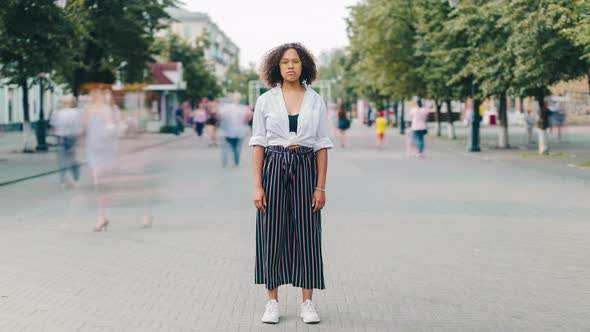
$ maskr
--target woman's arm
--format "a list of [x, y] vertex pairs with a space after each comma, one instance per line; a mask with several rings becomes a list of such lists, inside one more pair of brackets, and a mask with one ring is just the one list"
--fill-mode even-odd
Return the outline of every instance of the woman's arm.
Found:
[[254, 146], [253, 149], [253, 172], [254, 186], [255, 188], [259, 187], [262, 188], [262, 169], [264, 157], [264, 154], [265, 148], [261, 146]]
[[253, 134], [248, 144], [253, 147], [253, 169], [254, 191], [254, 203], [255, 207], [263, 212], [265, 212], [267, 202], [263, 187], [262, 177], [262, 173], [265, 150], [267, 144], [265, 123], [262, 104], [262, 100], [259, 99], [257, 102], [253, 120]]
[[316, 189], [314, 190], [314, 194], [312, 204], [314, 213], [322, 209], [325, 205], [326, 200], [325, 195], [326, 182], [327, 173], [328, 153], [328, 149], [324, 148], [316, 151], [317, 167], [317, 178]]
[[262, 181], [262, 172], [265, 148], [261, 146], [253, 146], [253, 168], [254, 190], [254, 203], [255, 207], [265, 213], [266, 204], [267, 204]]
[[322, 189], [325, 189], [326, 184], [327, 170], [328, 154], [328, 150], [324, 148], [316, 152], [317, 165], [317, 169], [318, 175], [316, 186]]
[[312, 204], [314, 213], [322, 209], [325, 205], [325, 191], [327, 173], [328, 153], [328, 149], [332, 148], [333, 145], [329, 137], [327, 113], [326, 105], [322, 100], [320, 103], [318, 130], [316, 136], [316, 141], [312, 149], [316, 152], [317, 168], [317, 177], [316, 188], [314, 192]]

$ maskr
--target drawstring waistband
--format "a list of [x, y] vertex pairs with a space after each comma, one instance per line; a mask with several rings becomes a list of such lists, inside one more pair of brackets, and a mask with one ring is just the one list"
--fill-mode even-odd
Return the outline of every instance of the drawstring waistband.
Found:
[[286, 147], [280, 146], [269, 146], [265, 149], [268, 151], [281, 154], [291, 154], [304, 155], [309, 154], [314, 152], [313, 148], [302, 146], [300, 146], [296, 148], [290, 149]]

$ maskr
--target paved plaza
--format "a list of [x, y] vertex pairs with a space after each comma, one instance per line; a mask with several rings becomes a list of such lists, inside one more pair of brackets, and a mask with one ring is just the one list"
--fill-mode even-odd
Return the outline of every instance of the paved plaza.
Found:
[[[590, 331], [590, 171], [562, 166], [546, 166], [545, 161], [498, 157], [496, 153], [467, 154], [459, 144], [427, 137], [426, 159], [408, 159], [404, 138], [389, 130], [385, 148], [375, 149], [373, 129], [354, 127], [350, 132], [347, 148], [330, 150], [326, 206], [322, 219], [323, 245], [327, 289], [313, 294], [323, 321], [318, 325], [304, 325], [298, 316], [301, 293], [288, 285], [280, 288], [281, 323], [271, 326], [260, 323], [266, 299], [264, 288], [253, 284], [255, 226], [249, 149], [245, 147], [241, 167], [221, 168], [220, 152], [188, 133], [178, 139], [168, 136], [143, 136], [129, 149], [116, 172], [122, 183], [112, 191], [109, 232], [92, 233], [96, 218], [96, 203], [87, 168], [77, 188], [61, 189], [56, 173], [0, 187], [0, 332], [8, 331], [379, 331]], [[152, 229], [140, 229], [144, 204], [141, 191], [130, 188], [138, 182], [139, 177], [155, 217]], [[4, 182], [11, 177], [2, 173]]]

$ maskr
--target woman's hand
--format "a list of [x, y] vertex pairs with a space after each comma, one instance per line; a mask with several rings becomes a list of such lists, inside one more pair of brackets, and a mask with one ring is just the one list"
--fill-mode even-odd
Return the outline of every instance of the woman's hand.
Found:
[[266, 212], [266, 207], [267, 203], [265, 193], [263, 188], [261, 187], [255, 187], [254, 192], [254, 204], [256, 208], [260, 210], [264, 213]]
[[325, 192], [316, 189], [314, 192], [312, 203], [313, 211], [314, 213], [321, 210], [325, 205], [326, 198], [325, 197]]

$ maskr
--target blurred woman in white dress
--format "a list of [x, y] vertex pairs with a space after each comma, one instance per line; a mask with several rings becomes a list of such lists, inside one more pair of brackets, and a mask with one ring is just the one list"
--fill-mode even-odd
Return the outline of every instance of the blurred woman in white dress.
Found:
[[87, 162], [91, 172], [97, 197], [98, 211], [98, 220], [94, 230], [98, 232], [103, 230], [107, 230], [109, 221], [106, 216], [106, 208], [105, 179], [112, 170], [116, 163], [118, 151], [118, 137], [117, 133], [118, 123], [118, 118], [112, 105], [112, 95], [110, 90], [105, 87], [99, 86], [90, 90], [90, 98], [85, 110], [84, 116], [85, 132], [85, 145], [87, 158]]

